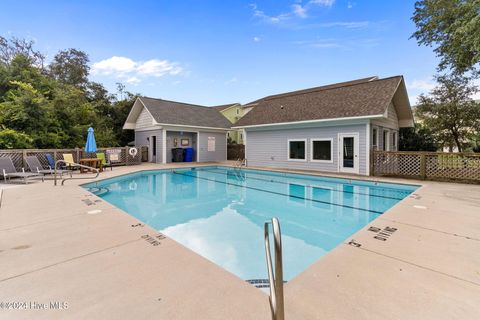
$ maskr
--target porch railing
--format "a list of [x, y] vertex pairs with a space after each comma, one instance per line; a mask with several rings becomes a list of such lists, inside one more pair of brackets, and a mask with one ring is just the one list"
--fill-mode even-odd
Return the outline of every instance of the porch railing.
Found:
[[387, 176], [428, 180], [439, 180], [480, 183], [480, 154], [470, 153], [417, 152], [403, 151], [393, 152], [377, 151], [373, 151], [371, 159], [371, 171], [374, 176]]

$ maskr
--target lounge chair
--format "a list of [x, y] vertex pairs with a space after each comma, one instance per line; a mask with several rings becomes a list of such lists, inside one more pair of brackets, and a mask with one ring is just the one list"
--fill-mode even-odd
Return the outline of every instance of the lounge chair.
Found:
[[[0, 157], [0, 172], [3, 176], [6, 183], [7, 183], [7, 177], [9, 181], [12, 177], [24, 178], [24, 183], [27, 184], [27, 178], [36, 177], [40, 175], [37, 173], [25, 172], [23, 168], [21, 172], [17, 172], [16, 168], [15, 167], [11, 158], [5, 157]], [[42, 181], [44, 180], [42, 175]]]
[[106, 153], [100, 152], [102, 153], [96, 153], [96, 157], [101, 160], [102, 166], [103, 167], [110, 167], [112, 171], [113, 169], [113, 167], [111, 162], [107, 161], [105, 154]]
[[78, 169], [78, 166], [74, 165], [75, 163], [74, 159], [72, 154], [63, 154], [63, 158], [66, 163], [66, 168], [71, 170], [75, 170]]
[[47, 160], [48, 164], [51, 169], [54, 169], [55, 167], [55, 160], [52, 154], [45, 154], [45, 156]]
[[[25, 161], [31, 172], [35, 173], [36, 172], [45, 176], [45, 175], [50, 174], [51, 176], [55, 172], [53, 168], [49, 166], [49, 169], [44, 169], [38, 158], [35, 156], [27, 156], [26, 158], [25, 156]], [[62, 177], [64, 173], [69, 173], [72, 178], [72, 174], [70, 170], [57, 169], [57, 174], [60, 174], [60, 177]]]

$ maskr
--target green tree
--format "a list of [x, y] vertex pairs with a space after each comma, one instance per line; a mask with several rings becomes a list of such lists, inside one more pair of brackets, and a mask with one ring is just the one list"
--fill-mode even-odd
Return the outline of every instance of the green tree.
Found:
[[81, 88], [85, 88], [88, 82], [88, 78], [90, 67], [88, 66], [89, 60], [88, 56], [85, 52], [76, 49], [70, 48], [71, 49], [59, 51], [54, 57], [53, 60], [49, 66], [49, 71], [53, 78], [64, 84], [66, 84]]
[[436, 151], [438, 148], [433, 135], [429, 129], [422, 125], [417, 123], [414, 128], [401, 128], [399, 132], [399, 151]]
[[471, 139], [480, 131], [480, 105], [471, 99], [472, 94], [476, 92], [477, 88], [471, 84], [468, 78], [453, 75], [455, 76], [440, 76], [436, 77], [437, 85], [428, 96], [422, 94], [419, 98], [419, 103], [416, 108], [416, 115], [422, 124], [426, 126], [433, 134], [436, 141], [445, 146], [453, 143], [461, 153], [471, 143]]
[[0, 149], [9, 149], [16, 148], [20, 149], [27, 148], [31, 148], [32, 146], [33, 139], [29, 136], [23, 133], [18, 132], [14, 130], [6, 128], [2, 128], [4, 129], [0, 129]]
[[470, 70], [475, 70], [480, 60], [480, 0], [422, 0], [415, 3], [415, 10], [412, 19], [416, 25], [417, 31], [412, 35], [420, 45], [435, 46], [434, 50], [440, 58], [439, 70], [443, 70], [450, 67], [455, 73], [460, 74]]

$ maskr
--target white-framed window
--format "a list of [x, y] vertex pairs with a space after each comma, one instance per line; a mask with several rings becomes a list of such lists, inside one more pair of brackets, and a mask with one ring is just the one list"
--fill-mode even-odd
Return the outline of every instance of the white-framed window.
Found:
[[384, 151], [390, 151], [390, 131], [385, 129], [384, 129], [382, 133], [382, 138], [383, 142], [382, 149]]
[[288, 139], [288, 158], [286, 158], [290, 161], [306, 161], [307, 157], [306, 143], [306, 139]]
[[397, 133], [395, 130], [392, 134], [392, 146], [394, 150], [396, 150], [397, 144]]
[[311, 156], [310, 160], [313, 162], [320, 162], [333, 163], [333, 151], [332, 153], [333, 146], [333, 139], [325, 139], [315, 138], [310, 140], [310, 144]]
[[372, 146], [378, 146], [378, 129], [377, 127], [373, 127], [372, 130]]

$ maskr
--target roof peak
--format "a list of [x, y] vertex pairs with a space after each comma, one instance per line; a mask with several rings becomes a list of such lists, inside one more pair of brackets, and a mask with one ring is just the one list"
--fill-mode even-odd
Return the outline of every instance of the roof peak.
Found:
[[364, 84], [369, 82], [382, 81], [388, 79], [399, 77], [403, 77], [400, 75], [396, 76], [393, 76], [385, 78], [379, 78], [378, 76], [374, 76], [336, 83], [319, 86], [310, 88], [297, 90], [284, 93], [281, 93], [267, 96], [245, 104], [245, 106], [253, 105], [257, 104], [261, 101], [265, 101], [284, 97], [305, 94], [320, 91], [335, 89]]
[[179, 104], [191, 106], [196, 107], [205, 108], [209, 108], [211, 107], [195, 104], [189, 103], [177, 101], [162, 99], [158, 98], [154, 98], [145, 96], [140, 96], [139, 99], [149, 99], [158, 101], [174, 103]]

